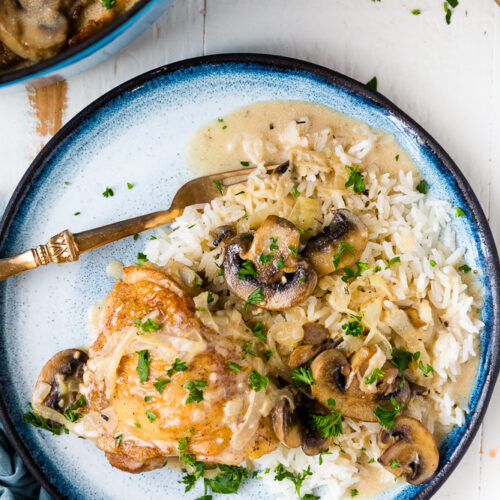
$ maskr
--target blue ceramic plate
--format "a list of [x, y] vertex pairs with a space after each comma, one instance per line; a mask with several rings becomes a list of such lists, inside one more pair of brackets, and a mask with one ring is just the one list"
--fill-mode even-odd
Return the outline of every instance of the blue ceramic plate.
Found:
[[[73, 119], [51, 140], [34, 161], [14, 194], [0, 225], [0, 256], [12, 255], [43, 242], [66, 227], [75, 232], [141, 214], [167, 208], [175, 190], [192, 175], [184, 168], [183, 151], [189, 136], [201, 125], [240, 106], [263, 100], [283, 99], [319, 102], [393, 134], [414, 160], [431, 186], [431, 195], [448, 200], [452, 205], [465, 207], [468, 216], [453, 220], [460, 246], [468, 248], [466, 258], [469, 265], [478, 268], [484, 284], [483, 320], [486, 325], [481, 340], [481, 363], [470, 403], [471, 411], [464, 426], [455, 429], [442, 444], [439, 473], [428, 484], [416, 487], [402, 485], [385, 494], [383, 498], [429, 498], [445, 480], [463, 455], [479, 426], [496, 380], [499, 362], [499, 262], [491, 233], [481, 208], [467, 181], [446, 153], [425, 131], [381, 95], [342, 75], [308, 63], [278, 57], [249, 54], [212, 56], [170, 65], [138, 77], [113, 90], [92, 104]], [[129, 238], [83, 255], [78, 263], [42, 268], [0, 283], [0, 375], [1, 379], [0, 412], [10, 438], [32, 471], [55, 498], [102, 499], [145, 498], [152, 499], [183, 497], [183, 485], [178, 484], [179, 474], [168, 468], [134, 476], [110, 468], [103, 454], [90, 443], [72, 436], [55, 437], [22, 423], [22, 417], [41, 366], [57, 350], [89, 343], [86, 327], [87, 308], [110, 291], [114, 281], [105, 274], [106, 265], [112, 258], [131, 263], [145, 244], [146, 234], [137, 241]], [[248, 481], [239, 498], [264, 498], [259, 481]], [[106, 186], [113, 188], [115, 195], [111, 199], [100, 196]], [[199, 487], [188, 495], [193, 498], [202, 494]], [[126, 182], [134, 183], [134, 189], [128, 191]]]
[[115, 20], [97, 33], [78, 45], [64, 50], [56, 56], [25, 68], [0, 74], [0, 92], [20, 89], [27, 85], [34, 87], [44, 86], [62, 79], [66, 79], [103, 61], [127, 45], [144, 31], [172, 4], [174, 0], [139, 0], [129, 11]]

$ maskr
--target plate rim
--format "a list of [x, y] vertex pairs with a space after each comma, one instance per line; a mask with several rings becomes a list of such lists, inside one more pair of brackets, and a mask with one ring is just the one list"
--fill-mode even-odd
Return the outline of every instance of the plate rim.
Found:
[[[438, 490], [460, 462], [480, 427], [493, 392], [500, 369], [500, 263], [492, 232], [482, 208], [474, 192], [458, 166], [434, 138], [427, 131], [387, 98], [358, 81], [334, 70], [303, 60], [277, 55], [258, 53], [222, 53], [191, 58], [168, 64], [148, 71], [120, 84], [92, 102], [65, 124], [49, 141], [31, 163], [12, 194], [0, 222], [0, 254], [12, 224], [31, 188], [58, 145], [98, 110], [114, 99], [157, 78], [180, 71], [205, 65], [250, 64], [285, 71], [297, 71], [320, 78], [328, 84], [338, 86], [395, 116], [404, 126], [418, 134], [423, 143], [436, 158], [441, 168], [445, 169], [454, 179], [459, 193], [465, 201], [476, 230], [480, 246], [487, 251], [483, 266], [488, 273], [492, 304], [491, 333], [489, 340], [490, 359], [486, 369], [483, 386], [472, 415], [449, 458], [440, 471], [414, 496], [413, 500], [427, 500]], [[28, 469], [50, 495], [57, 500], [65, 498], [37, 465], [25, 444], [17, 433], [8, 413], [3, 395], [0, 390], [0, 416], [6, 435]]]

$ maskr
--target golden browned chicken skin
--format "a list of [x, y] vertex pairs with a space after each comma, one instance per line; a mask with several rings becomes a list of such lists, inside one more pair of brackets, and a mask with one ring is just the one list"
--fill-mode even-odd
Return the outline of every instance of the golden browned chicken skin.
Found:
[[[112, 432], [103, 431], [94, 439], [97, 446], [103, 450], [112, 465], [128, 472], [140, 472], [162, 467], [168, 456], [179, 455], [178, 441], [188, 436], [189, 444], [185, 452], [196, 455], [196, 460], [238, 465], [246, 458], [256, 458], [276, 448], [276, 440], [269, 417], [261, 417], [258, 423], [248, 434], [246, 443], [235, 447], [232, 439], [237, 428], [244, 420], [244, 411], [252, 391], [248, 381], [251, 370], [241, 359], [242, 354], [239, 346], [202, 325], [196, 317], [193, 301], [170, 279], [160, 271], [136, 266], [124, 268], [123, 280], [118, 280], [106, 301], [100, 325], [100, 333], [90, 350], [82, 390], [86, 397], [85, 413], [108, 414], [110, 407], [116, 423]], [[141, 384], [137, 370], [139, 355], [136, 351], [126, 353], [119, 361], [114, 390], [109, 394], [110, 389], [98, 376], [100, 357], [110, 341], [119, 344], [125, 335], [129, 335], [133, 328], [132, 347], [138, 351], [146, 348], [139, 343], [147, 336], [155, 336], [159, 339], [176, 337], [180, 341], [193, 339], [204, 346], [187, 364], [187, 370], [174, 372], [170, 378], [166, 373], [175, 358], [186, 359], [181, 355], [150, 348], [149, 377]], [[205, 381], [202, 401], [185, 403], [189, 393], [185, 386], [190, 381]], [[156, 331], [145, 333], [135, 325], [139, 317], [144, 320], [153, 316], [155, 323], [163, 325]], [[241, 411], [235, 416], [225, 416], [227, 402], [242, 401]], [[153, 385], [157, 379], [171, 379], [170, 383], [165, 384], [162, 393]], [[227, 367], [231, 360], [242, 364], [241, 372], [236, 373]], [[146, 412], [151, 412], [156, 417], [151, 421]]]

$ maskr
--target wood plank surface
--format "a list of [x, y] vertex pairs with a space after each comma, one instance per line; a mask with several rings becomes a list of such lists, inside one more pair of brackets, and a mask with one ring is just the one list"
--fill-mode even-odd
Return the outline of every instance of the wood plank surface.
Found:
[[[384, 0], [377, 2], [366, 0], [177, 0], [171, 8], [143, 35], [118, 54], [94, 68], [69, 80], [34, 92], [22, 92], [11, 95], [0, 94], [0, 210], [34, 156], [45, 142], [71, 117], [100, 95], [130, 78], [160, 65], [194, 56], [224, 52], [258, 52], [279, 54], [308, 60], [331, 68], [364, 82], [377, 75], [379, 90], [430, 132], [455, 160], [473, 187], [488, 217], [497, 242], [500, 236], [500, 197], [497, 192], [500, 181], [500, 10], [493, 0], [462, 0], [454, 10], [450, 25], [445, 24], [443, 2], [432, 0]], [[496, 391], [480, 431], [458, 468], [434, 498], [491, 500], [500, 498], [500, 386]], [[422, 11], [417, 17], [410, 13], [415, 7]]]

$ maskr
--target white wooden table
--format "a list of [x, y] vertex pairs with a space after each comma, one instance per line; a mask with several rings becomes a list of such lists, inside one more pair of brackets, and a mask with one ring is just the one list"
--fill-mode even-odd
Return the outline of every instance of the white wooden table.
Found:
[[[377, 75], [380, 91], [427, 129], [455, 160], [473, 187], [489, 219], [496, 238], [500, 242], [500, 196], [495, 195], [500, 185], [500, 9], [493, 0], [462, 0], [454, 10], [450, 26], [446, 24], [442, 0], [177, 0], [164, 16], [143, 35], [119, 54], [84, 74], [67, 81], [67, 103], [61, 106], [63, 123], [104, 92], [140, 73], [167, 63], [195, 56], [225, 52], [262, 52], [301, 58], [336, 70], [364, 82]], [[0, 212], [30, 162], [58, 124], [40, 123], [28, 94], [24, 92], [12, 95], [0, 95]], [[435, 498], [487, 500], [500, 498], [500, 385], [494, 396], [481, 429], [462, 462]], [[413, 8], [422, 10], [419, 16], [412, 15]]]

